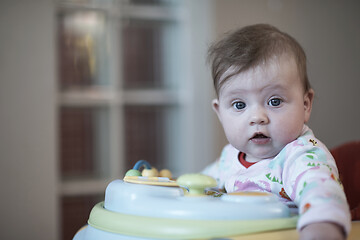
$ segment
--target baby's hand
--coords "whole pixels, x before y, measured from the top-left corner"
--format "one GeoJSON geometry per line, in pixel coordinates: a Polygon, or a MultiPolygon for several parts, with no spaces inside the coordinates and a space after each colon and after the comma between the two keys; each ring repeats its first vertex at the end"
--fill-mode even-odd
{"type": "Polygon", "coordinates": [[[320,223],[316,223],[310,224],[304,227],[300,232],[300,240],[345,240],[345,236],[342,227],[334,223],[326,222],[318,222],[320,223]]]}

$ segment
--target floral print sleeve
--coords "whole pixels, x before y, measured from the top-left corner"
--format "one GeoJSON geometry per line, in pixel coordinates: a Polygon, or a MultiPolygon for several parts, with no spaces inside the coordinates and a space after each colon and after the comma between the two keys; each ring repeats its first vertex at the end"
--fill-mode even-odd
{"type": "Polygon", "coordinates": [[[350,216],[348,204],[341,184],[338,176],[339,176],[335,161],[325,146],[313,136],[310,129],[305,134],[287,146],[287,159],[284,163],[283,175],[284,183],[284,188],[293,202],[298,206],[300,218],[298,224],[298,230],[311,223],[318,222],[333,222],[343,226],[345,231],[348,233],[350,232],[350,216]]]}

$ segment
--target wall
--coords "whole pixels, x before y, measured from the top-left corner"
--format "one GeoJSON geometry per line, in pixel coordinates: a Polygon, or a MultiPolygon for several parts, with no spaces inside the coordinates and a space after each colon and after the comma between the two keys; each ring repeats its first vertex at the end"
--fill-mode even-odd
{"type": "Polygon", "coordinates": [[[187,6],[189,10],[187,22],[189,31],[187,34],[189,59],[187,63],[189,70],[189,76],[184,76],[189,82],[186,96],[190,111],[189,112],[190,115],[187,129],[193,132],[187,134],[193,138],[187,140],[187,143],[190,147],[191,145],[188,158],[179,164],[186,164],[186,172],[195,172],[200,171],[210,162],[217,158],[218,152],[214,147],[217,143],[216,139],[216,135],[212,130],[217,121],[212,110],[211,104],[212,96],[211,74],[206,63],[207,48],[212,41],[214,36],[214,14],[213,1],[205,0],[189,0],[187,6]]]}
{"type": "MultiPolygon", "coordinates": [[[[261,23],[269,23],[288,33],[296,38],[304,48],[308,57],[309,78],[316,93],[316,97],[311,120],[309,124],[317,136],[321,140],[331,148],[345,142],[360,138],[360,114],[358,93],[360,89],[360,30],[359,26],[360,20],[360,1],[352,1],[322,0],[315,1],[309,0],[302,1],[278,0],[215,0],[216,32],[217,38],[229,30],[250,24],[261,23]]],[[[218,149],[226,142],[220,126],[218,149]]]]}
{"type": "Polygon", "coordinates": [[[1,0],[0,5],[0,195],[0,210],[1,214],[0,223],[1,228],[0,239],[14,240],[21,239],[57,239],[57,197],[55,149],[55,85],[55,72],[54,53],[55,49],[54,36],[54,2],[45,0],[21,1],[1,0]]]}

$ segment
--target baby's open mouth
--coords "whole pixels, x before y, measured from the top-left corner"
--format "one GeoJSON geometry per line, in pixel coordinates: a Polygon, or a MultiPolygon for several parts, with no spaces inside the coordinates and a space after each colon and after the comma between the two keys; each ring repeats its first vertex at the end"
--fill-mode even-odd
{"type": "Polygon", "coordinates": [[[250,140],[254,143],[257,144],[265,144],[269,143],[270,139],[271,138],[262,133],[255,133],[250,140]]]}
{"type": "Polygon", "coordinates": [[[269,138],[269,137],[261,133],[258,133],[254,134],[255,135],[251,138],[254,139],[260,139],[269,138]]]}

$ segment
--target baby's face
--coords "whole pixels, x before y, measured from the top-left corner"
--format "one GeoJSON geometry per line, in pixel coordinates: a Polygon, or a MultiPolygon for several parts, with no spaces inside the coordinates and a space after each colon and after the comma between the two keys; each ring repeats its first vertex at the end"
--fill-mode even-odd
{"type": "Polygon", "coordinates": [[[285,145],[299,137],[302,131],[304,123],[308,121],[310,117],[313,95],[313,90],[304,94],[304,87],[298,73],[296,64],[292,58],[283,56],[266,64],[236,75],[227,81],[222,87],[219,93],[219,98],[213,101],[213,107],[221,122],[228,140],[232,146],[245,153],[247,161],[254,162],[273,157],[277,155],[285,145]]]}

